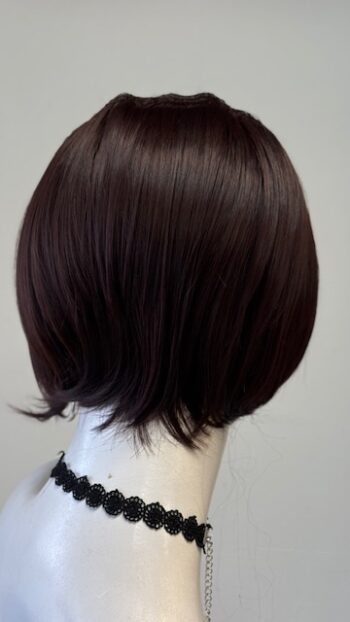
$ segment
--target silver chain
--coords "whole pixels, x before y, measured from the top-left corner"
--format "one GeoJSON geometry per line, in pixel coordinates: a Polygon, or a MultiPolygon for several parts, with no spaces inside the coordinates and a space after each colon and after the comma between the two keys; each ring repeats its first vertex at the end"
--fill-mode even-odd
{"type": "Polygon", "coordinates": [[[206,622],[211,622],[212,595],[213,581],[213,542],[212,538],[209,527],[206,532],[205,541],[205,556],[206,554],[205,563],[205,594],[204,598],[205,602],[205,608],[206,622]]]}

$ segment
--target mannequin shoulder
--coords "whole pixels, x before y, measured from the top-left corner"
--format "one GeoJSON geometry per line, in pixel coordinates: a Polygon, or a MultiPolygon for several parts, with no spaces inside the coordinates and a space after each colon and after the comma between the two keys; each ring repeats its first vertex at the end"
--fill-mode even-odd
{"type": "Polygon", "coordinates": [[[13,489],[5,500],[4,504],[0,508],[0,524],[20,507],[24,505],[39,493],[42,488],[48,480],[52,469],[57,461],[57,457],[36,467],[21,480],[13,489]]]}

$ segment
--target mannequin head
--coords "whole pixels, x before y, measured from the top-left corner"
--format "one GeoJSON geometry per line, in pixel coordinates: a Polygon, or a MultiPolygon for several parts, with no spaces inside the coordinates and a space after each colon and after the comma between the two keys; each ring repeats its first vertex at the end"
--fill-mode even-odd
{"type": "Polygon", "coordinates": [[[85,408],[108,407],[111,415],[95,429],[126,427],[144,444],[149,444],[148,422],[159,421],[179,442],[194,449],[208,426],[224,427],[266,403],[295,371],[304,356],[315,322],[318,286],[318,265],[313,234],[301,182],[292,162],[276,136],[251,114],[233,108],[210,92],[187,96],[174,94],[140,98],[123,92],[71,133],[54,154],[35,189],[21,223],[16,252],[16,285],[17,303],[35,375],[42,394],[43,410],[14,409],[43,422],[53,416],[63,417],[69,403],[85,408]]]}

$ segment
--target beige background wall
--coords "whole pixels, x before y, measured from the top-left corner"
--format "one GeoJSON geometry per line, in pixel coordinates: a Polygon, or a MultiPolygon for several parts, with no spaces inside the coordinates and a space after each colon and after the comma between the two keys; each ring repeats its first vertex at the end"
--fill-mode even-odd
{"type": "Polygon", "coordinates": [[[76,422],[52,421],[44,425],[12,413],[5,404],[33,405],[32,396],[39,396],[15,302],[13,262],[16,235],[26,204],[52,154],[68,133],[120,91],[149,95],[170,91],[187,94],[210,90],[234,106],[254,113],[281,139],[302,178],[313,222],[321,269],[320,301],[314,334],[302,366],[267,406],[232,428],[211,508],[215,553],[213,620],[220,622],[341,622],[349,618],[350,549],[349,454],[349,246],[349,4],[344,1],[284,1],[244,2],[179,0],[175,1],[34,1],[2,0],[0,26],[0,171],[1,377],[0,398],[0,507],[13,487],[32,469],[67,446],[76,422]]]}

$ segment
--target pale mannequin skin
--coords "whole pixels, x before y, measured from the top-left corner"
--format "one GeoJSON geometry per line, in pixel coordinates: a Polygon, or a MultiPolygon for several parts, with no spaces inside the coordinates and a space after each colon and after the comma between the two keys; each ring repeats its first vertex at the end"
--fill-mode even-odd
{"type": "MultiPolygon", "coordinates": [[[[59,458],[58,453],[50,462],[41,465],[15,488],[0,512],[0,621],[13,622],[203,622],[205,618],[200,591],[200,566],[205,553],[194,543],[186,541],[182,534],[170,535],[163,528],[156,530],[149,528],[142,520],[136,523],[129,522],[122,516],[109,516],[102,507],[92,508],[62,490],[49,476],[52,468],[59,458]]],[[[107,491],[117,488],[127,497],[137,495],[147,503],[158,501],[166,509],[178,509],[185,517],[196,515],[199,524],[208,521],[215,527],[208,514],[210,503],[227,438],[228,428],[220,429],[209,428],[210,435],[203,440],[208,445],[195,452],[177,443],[156,421],[150,428],[154,453],[133,444],[131,436],[124,435],[112,436],[109,429],[102,433],[90,430],[106,417],[107,410],[80,408],[77,425],[68,448],[58,446],[56,451],[65,450],[65,462],[78,476],[87,475],[91,484],[100,482],[107,491]]]]}

